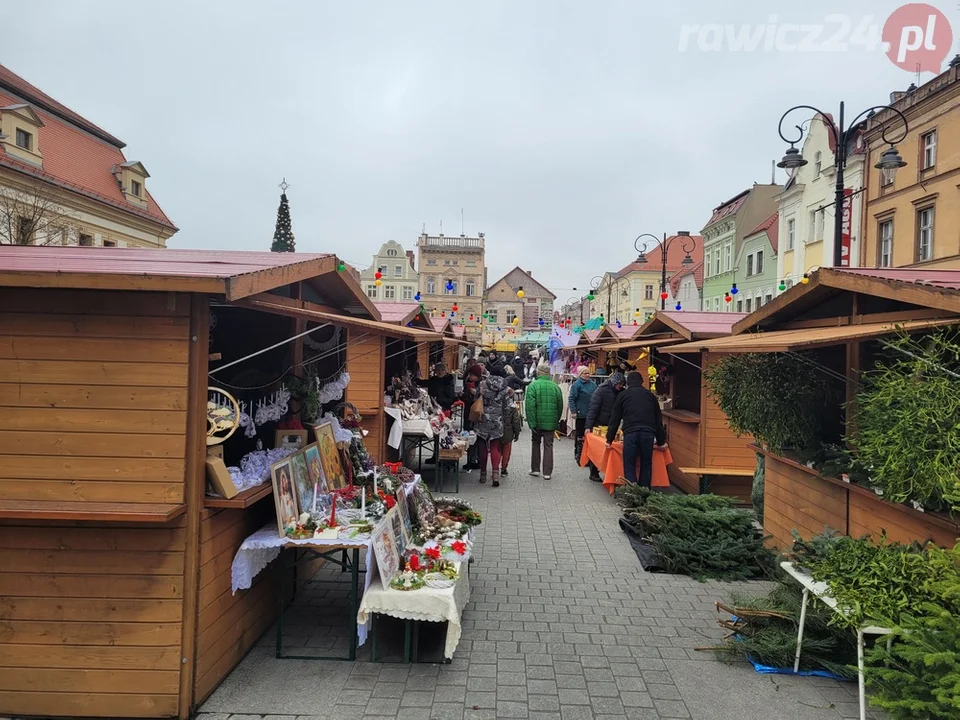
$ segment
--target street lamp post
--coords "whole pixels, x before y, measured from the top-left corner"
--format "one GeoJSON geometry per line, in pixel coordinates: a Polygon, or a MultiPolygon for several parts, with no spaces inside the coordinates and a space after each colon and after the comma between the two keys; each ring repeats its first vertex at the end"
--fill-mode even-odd
{"type": "MultiPolygon", "coordinates": [[[[607,298],[607,312],[605,318],[605,323],[610,323],[612,315],[612,300],[613,294],[619,287],[620,281],[626,281],[629,287],[629,281],[626,277],[621,277],[611,280],[605,280],[600,276],[595,276],[591,281],[591,294],[595,295],[602,285],[606,282],[607,298]]],[[[624,289],[624,295],[629,294],[624,289]]],[[[616,308],[619,310],[619,300],[616,308]]]]}
{"type": "Polygon", "coordinates": [[[579,306],[580,314],[580,325],[582,326],[584,322],[583,319],[583,298],[572,298],[568,298],[567,303],[568,308],[572,307],[574,303],[579,306]]]}
{"type": "Polygon", "coordinates": [[[686,254],[681,264],[688,266],[693,264],[693,260],[690,254],[696,247],[696,239],[690,235],[689,231],[677,231],[676,235],[669,239],[665,232],[662,240],[649,233],[642,234],[635,239],[634,246],[638,253],[636,263],[642,265],[648,262],[645,255],[648,238],[658,245],[661,251],[661,288],[660,292],[661,310],[665,309],[667,292],[666,288],[667,282],[667,259],[669,247],[679,238],[686,238],[681,246],[686,254]]]}
{"type": "Polygon", "coordinates": [[[836,147],[835,158],[836,177],[833,264],[837,268],[843,265],[843,250],[842,245],[845,186],[844,172],[846,167],[848,145],[854,131],[861,120],[871,117],[878,111],[890,110],[895,113],[903,123],[903,133],[895,141],[887,137],[887,132],[894,117],[887,119],[881,127],[881,137],[890,147],[882,153],[875,167],[882,171],[885,182],[892,182],[898,170],[907,164],[899,154],[894,143],[902,141],[907,137],[909,129],[906,117],[898,110],[890,106],[874,106],[864,111],[845,129],[844,124],[845,104],[841,101],[837,126],[830,122],[826,122],[827,115],[817,108],[807,105],[799,105],[790,109],[783,114],[778,125],[778,132],[782,140],[790,145],[781,161],[776,165],[785,170],[790,178],[794,177],[802,166],[808,164],[795,145],[803,140],[804,130],[802,126],[795,126],[799,135],[793,140],[784,135],[783,124],[788,115],[794,111],[803,109],[813,111],[823,118],[832,135],[836,147]]]}

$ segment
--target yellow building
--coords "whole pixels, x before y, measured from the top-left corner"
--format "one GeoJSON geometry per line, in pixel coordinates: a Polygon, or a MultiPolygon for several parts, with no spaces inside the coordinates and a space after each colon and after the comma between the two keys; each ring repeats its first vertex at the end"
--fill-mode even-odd
{"type": "Polygon", "coordinates": [[[463,320],[467,339],[479,340],[482,328],[478,321],[482,315],[482,296],[486,286],[485,241],[484,233],[479,233],[478,237],[454,236],[430,236],[424,233],[418,239],[419,260],[418,265],[421,301],[430,315],[448,317],[455,311],[454,322],[463,320]]]}
{"type": "Polygon", "coordinates": [[[124,143],[55,100],[6,68],[0,65],[0,244],[76,245],[110,247],[165,247],[167,241],[177,230],[147,189],[148,172],[141,162],[127,160],[123,153],[124,143]]]}
{"type": "Polygon", "coordinates": [[[889,139],[898,139],[904,126],[897,115],[889,110],[877,114],[869,121],[865,134],[868,150],[868,176],[864,217],[864,241],[860,261],[864,267],[893,267],[960,268],[960,205],[956,198],[960,168],[960,61],[955,59],[948,70],[922,86],[894,94],[893,107],[905,115],[909,124],[908,136],[896,143],[896,148],[907,165],[899,170],[891,183],[874,166],[889,146],[880,135],[887,122],[889,139]]]}

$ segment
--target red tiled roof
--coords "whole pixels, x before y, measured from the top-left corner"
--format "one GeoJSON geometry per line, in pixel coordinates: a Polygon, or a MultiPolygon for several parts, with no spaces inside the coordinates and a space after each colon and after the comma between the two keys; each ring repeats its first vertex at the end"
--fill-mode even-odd
{"type": "Polygon", "coordinates": [[[711,217],[704,227],[708,227],[719,220],[725,217],[736,213],[744,203],[749,195],[751,189],[746,190],[715,208],[711,217]]]}
{"type": "MultiPolygon", "coordinates": [[[[702,237],[698,235],[692,235],[688,238],[680,236],[672,236],[667,239],[667,273],[676,273],[691,267],[682,265],[687,253],[683,250],[684,241],[689,248],[692,240],[696,244],[690,254],[695,264],[703,260],[703,248],[702,237]]],[[[632,272],[643,271],[657,271],[661,268],[662,258],[662,247],[658,244],[647,253],[645,252],[646,264],[639,264],[634,262],[623,268],[615,277],[620,278],[632,272]]]]}
{"type": "Polygon", "coordinates": [[[0,108],[28,102],[45,124],[38,129],[37,146],[43,157],[43,168],[21,160],[0,150],[0,164],[15,170],[137,216],[151,220],[173,230],[177,229],[145,188],[146,209],[126,200],[113,174],[113,168],[128,161],[122,151],[123,143],[54,100],[0,64],[0,108]]]}
{"type": "Polygon", "coordinates": [[[891,269],[867,268],[843,268],[833,270],[841,273],[868,276],[880,279],[919,284],[950,290],[960,290],[960,269],[927,269],[913,268],[891,269]]]}
{"type": "Polygon", "coordinates": [[[765,220],[746,236],[749,237],[765,231],[774,252],[778,252],[779,218],[778,210],[765,220]]]}
{"type": "Polygon", "coordinates": [[[384,322],[395,322],[399,323],[405,321],[419,309],[419,303],[405,302],[384,302],[374,302],[374,304],[380,312],[381,318],[384,322]]]}
{"type": "Polygon", "coordinates": [[[673,295],[676,295],[681,281],[685,276],[693,275],[696,287],[702,290],[704,271],[704,260],[700,261],[678,273],[672,276],[669,281],[673,295]]]}

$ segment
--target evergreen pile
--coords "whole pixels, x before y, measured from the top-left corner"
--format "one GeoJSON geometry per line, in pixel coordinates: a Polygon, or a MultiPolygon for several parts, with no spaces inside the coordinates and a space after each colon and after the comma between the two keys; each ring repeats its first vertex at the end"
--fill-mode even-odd
{"type": "Polygon", "coordinates": [[[277,217],[274,236],[271,248],[271,252],[295,252],[295,238],[292,230],[289,205],[285,191],[280,196],[280,202],[277,213],[277,217]]]}
{"type": "Polygon", "coordinates": [[[762,532],[755,526],[753,512],[734,508],[735,499],[710,494],[694,496],[653,493],[639,486],[623,486],[616,493],[623,507],[624,520],[658,556],[662,566],[667,572],[687,575],[700,579],[742,580],[763,576],[772,565],[772,554],[764,546],[762,532]]]}

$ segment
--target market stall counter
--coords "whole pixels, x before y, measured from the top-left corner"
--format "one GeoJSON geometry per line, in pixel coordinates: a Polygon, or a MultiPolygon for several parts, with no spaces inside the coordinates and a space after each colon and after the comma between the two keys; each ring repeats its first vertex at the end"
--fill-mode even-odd
{"type": "MultiPolygon", "coordinates": [[[[614,442],[610,448],[606,448],[606,441],[604,437],[588,432],[584,437],[584,445],[580,460],[581,467],[587,467],[589,462],[593,462],[600,472],[603,478],[603,486],[612,494],[617,486],[625,484],[624,475],[623,452],[623,441],[614,442]]],[[[669,478],[667,468],[673,461],[669,448],[654,448],[653,459],[652,487],[670,487],[669,478]]]]}

